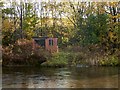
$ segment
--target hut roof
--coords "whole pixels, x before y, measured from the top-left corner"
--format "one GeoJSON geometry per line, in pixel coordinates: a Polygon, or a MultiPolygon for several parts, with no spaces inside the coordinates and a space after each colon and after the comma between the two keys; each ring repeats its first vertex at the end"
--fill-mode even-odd
{"type": "Polygon", "coordinates": [[[35,40],[43,40],[48,38],[50,37],[31,37],[35,40]]]}

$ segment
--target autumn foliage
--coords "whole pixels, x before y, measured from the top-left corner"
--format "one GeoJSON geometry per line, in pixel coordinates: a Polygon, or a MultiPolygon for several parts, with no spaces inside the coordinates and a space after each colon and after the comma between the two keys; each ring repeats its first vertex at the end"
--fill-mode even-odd
{"type": "Polygon", "coordinates": [[[47,57],[48,57],[49,53],[47,53],[40,47],[35,48],[37,49],[33,49],[33,44],[32,40],[21,39],[17,41],[16,41],[14,45],[10,45],[7,47],[3,47],[3,65],[15,65],[13,64],[18,65],[32,65],[32,64],[34,65],[39,64],[45,61],[46,61],[47,57]]]}
{"type": "MultiPolygon", "coordinates": [[[[28,64],[40,61],[41,64],[41,62],[46,60],[49,56],[48,52],[46,52],[40,47],[38,47],[35,51],[32,47],[32,37],[45,37],[43,36],[59,38],[58,39],[58,45],[60,49],[64,47],[66,48],[70,46],[70,47],[74,47],[69,51],[75,51],[73,50],[74,48],[77,53],[77,51],[81,52],[80,48],[84,48],[82,53],[88,49],[89,49],[90,53],[90,57],[92,57],[92,53],[96,50],[95,54],[100,53],[102,54],[98,57],[104,56],[103,54],[107,54],[108,56],[111,55],[119,56],[118,53],[120,50],[120,37],[119,20],[120,22],[119,6],[120,2],[70,2],[72,1],[66,2],[57,2],[59,3],[47,1],[49,2],[32,3],[30,2],[27,3],[23,1],[23,2],[19,3],[15,2],[9,2],[9,7],[6,7],[8,3],[3,3],[6,2],[0,3],[2,10],[2,30],[3,58],[3,63],[10,65],[12,63],[17,63],[18,65],[17,60],[19,63],[23,62],[26,64],[28,64]],[[100,49],[96,49],[96,44],[97,45],[101,48],[100,49]],[[79,49],[76,47],[80,47],[79,49]],[[105,52],[103,53],[100,51],[105,52]]],[[[116,57],[110,60],[115,61],[116,57]]],[[[62,50],[65,51],[65,49],[62,50]]]]}

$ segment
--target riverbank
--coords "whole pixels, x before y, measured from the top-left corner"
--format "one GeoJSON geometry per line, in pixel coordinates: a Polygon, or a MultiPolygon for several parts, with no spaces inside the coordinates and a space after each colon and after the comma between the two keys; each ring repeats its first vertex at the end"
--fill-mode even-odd
{"type": "Polygon", "coordinates": [[[49,52],[44,50],[42,47],[38,47],[35,49],[33,49],[32,45],[32,41],[28,40],[18,40],[14,45],[10,45],[6,47],[3,47],[2,50],[3,51],[2,56],[3,60],[2,65],[5,66],[35,66],[52,67],[57,67],[74,66],[80,66],[78,67],[85,66],[116,66],[120,65],[120,61],[119,63],[120,57],[120,50],[117,51],[113,54],[108,53],[110,52],[105,52],[104,49],[99,46],[95,46],[89,47],[90,46],[85,47],[75,46],[70,46],[62,48],[59,48],[59,52],[53,53],[49,53],[49,52]]]}
{"type": "Polygon", "coordinates": [[[60,52],[58,53],[53,55],[51,59],[46,61],[47,62],[44,62],[40,65],[42,66],[53,67],[57,67],[72,66],[80,67],[95,66],[118,66],[119,64],[119,60],[117,56],[115,55],[100,56],[102,57],[98,56],[91,57],[93,56],[90,57],[88,54],[85,54],[81,52],[75,53],[71,52],[67,53],[69,52],[60,52]]]}
{"type": "Polygon", "coordinates": [[[24,59],[25,58],[20,59],[16,59],[12,58],[12,59],[6,57],[6,59],[4,58],[6,60],[3,60],[3,66],[30,66],[51,67],[59,67],[74,66],[79,67],[94,66],[118,66],[120,65],[119,62],[119,57],[116,55],[102,55],[102,56],[96,53],[95,55],[92,55],[93,53],[75,52],[77,53],[73,52],[67,52],[59,51],[61,52],[50,54],[50,52],[47,56],[46,53],[43,54],[39,56],[38,55],[36,59],[36,56],[30,58],[24,59]]]}
{"type": "Polygon", "coordinates": [[[101,47],[97,47],[96,49],[96,47],[92,48],[91,49],[87,47],[71,46],[69,47],[61,48],[58,53],[54,53],[52,54],[50,59],[45,62],[42,63],[41,66],[50,67],[61,67],[70,66],[81,67],[96,66],[119,66],[120,64],[119,59],[120,61],[120,51],[117,52],[113,54],[109,54],[109,53],[104,51],[101,47]]]}
{"type": "Polygon", "coordinates": [[[49,52],[47,52],[41,47],[36,47],[36,49],[33,49],[33,43],[31,39],[31,41],[29,40],[23,39],[18,41],[15,43],[15,44],[4,47],[6,46],[4,46],[2,50],[2,55],[3,63],[2,61],[3,66],[4,66],[8,65],[6,66],[19,65],[17,66],[22,65],[31,65],[36,66],[34,65],[40,64],[46,61],[50,56],[49,52]]]}

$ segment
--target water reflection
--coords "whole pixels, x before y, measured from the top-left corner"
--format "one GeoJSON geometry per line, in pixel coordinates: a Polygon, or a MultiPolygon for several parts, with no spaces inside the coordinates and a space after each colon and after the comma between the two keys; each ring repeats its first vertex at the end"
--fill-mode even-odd
{"type": "Polygon", "coordinates": [[[5,88],[118,88],[118,68],[116,67],[98,67],[76,68],[70,67],[72,68],[42,68],[24,67],[14,67],[8,68],[4,67],[3,69],[2,80],[2,87],[5,88]]]}

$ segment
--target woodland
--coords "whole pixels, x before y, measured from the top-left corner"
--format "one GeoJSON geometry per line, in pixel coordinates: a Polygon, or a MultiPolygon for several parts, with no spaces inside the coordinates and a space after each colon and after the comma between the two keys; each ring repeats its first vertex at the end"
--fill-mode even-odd
{"type": "Polygon", "coordinates": [[[98,65],[107,66],[118,66],[120,63],[119,64],[120,56],[120,31],[119,27],[120,23],[120,2],[70,2],[72,1],[66,2],[56,2],[58,1],[50,2],[52,1],[44,2],[29,2],[26,0],[20,2],[8,0],[7,2],[3,1],[0,1],[0,5],[2,14],[1,13],[2,25],[2,31],[1,35],[2,41],[1,40],[2,49],[2,53],[3,65],[22,65],[55,66],[59,66],[57,67],[66,66],[72,66],[80,64],[85,65],[95,65],[100,66],[98,65]],[[57,53],[52,53],[52,54],[46,51],[41,47],[40,47],[36,50],[32,50],[32,37],[46,37],[46,36],[50,37],[54,37],[58,38],[58,42],[59,52],[57,53]]]}

